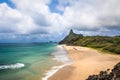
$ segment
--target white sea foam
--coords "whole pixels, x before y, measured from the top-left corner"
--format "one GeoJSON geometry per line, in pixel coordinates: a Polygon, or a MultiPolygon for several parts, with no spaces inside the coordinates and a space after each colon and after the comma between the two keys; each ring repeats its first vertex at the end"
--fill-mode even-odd
{"type": "Polygon", "coordinates": [[[0,68],[0,70],[5,69],[12,69],[21,68],[25,66],[25,64],[21,63],[17,63],[15,64],[5,65],[1,65],[0,68]]]}
{"type": "Polygon", "coordinates": [[[63,45],[58,45],[57,47],[57,51],[51,54],[55,57],[52,59],[59,61],[60,62],[67,63],[71,63],[72,62],[70,58],[69,59],[67,51],[61,46],[63,45]]]}
{"type": "Polygon", "coordinates": [[[63,63],[63,65],[51,67],[53,68],[46,73],[44,78],[41,79],[44,80],[48,80],[49,76],[50,77],[57,72],[57,71],[65,66],[72,64],[72,60],[68,57],[68,53],[67,52],[62,46],[63,45],[58,45],[57,47],[57,51],[56,51],[53,53],[51,54],[55,57],[53,59],[63,63]]]}

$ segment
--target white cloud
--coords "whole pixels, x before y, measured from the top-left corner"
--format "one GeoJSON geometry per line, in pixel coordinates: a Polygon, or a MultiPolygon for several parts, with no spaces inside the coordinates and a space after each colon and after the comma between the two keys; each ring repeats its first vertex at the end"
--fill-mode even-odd
{"type": "Polygon", "coordinates": [[[5,3],[0,3],[0,33],[21,34],[28,34],[33,35],[42,36],[42,35],[46,38],[54,37],[55,38],[63,34],[62,32],[64,32],[71,28],[73,29],[77,29],[78,33],[80,31],[91,31],[94,33],[93,31],[112,31],[113,29],[119,31],[120,27],[120,4],[119,6],[120,1],[118,0],[75,0],[58,0],[59,4],[56,7],[57,10],[63,12],[63,14],[61,14],[58,12],[51,12],[51,9],[49,8],[49,4],[52,4],[52,0],[11,0],[16,7],[14,9],[10,7],[5,3]]]}
{"type": "Polygon", "coordinates": [[[97,1],[91,0],[78,0],[74,1],[70,0],[69,1],[70,6],[66,7],[65,11],[64,12],[64,18],[66,18],[66,20],[70,22],[70,24],[78,29],[82,29],[80,30],[84,29],[89,30],[87,29],[92,29],[94,30],[95,28],[99,30],[103,29],[104,30],[103,28],[107,29],[112,26],[119,26],[120,28],[119,24],[120,26],[120,9],[119,11],[120,7],[119,3],[120,1],[118,0],[95,0],[97,1]]]}
{"type": "Polygon", "coordinates": [[[28,33],[34,30],[36,27],[31,18],[31,17],[28,16],[23,14],[17,10],[15,9],[10,8],[6,3],[2,3],[4,4],[0,4],[0,13],[1,11],[0,17],[1,21],[0,19],[0,32],[9,33],[16,33],[23,34],[28,33]]]}

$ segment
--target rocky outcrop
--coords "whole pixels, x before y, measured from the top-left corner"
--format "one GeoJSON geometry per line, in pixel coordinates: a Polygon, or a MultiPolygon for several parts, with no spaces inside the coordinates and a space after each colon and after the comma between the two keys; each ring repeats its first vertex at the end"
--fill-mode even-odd
{"type": "Polygon", "coordinates": [[[66,36],[63,40],[59,42],[59,44],[63,44],[74,45],[74,42],[78,40],[84,36],[82,34],[78,34],[74,33],[72,29],[71,29],[69,33],[70,34],[66,36]]]}
{"type": "Polygon", "coordinates": [[[88,77],[89,78],[85,80],[120,80],[120,61],[119,63],[115,65],[113,69],[112,68],[111,72],[109,72],[109,68],[107,71],[102,71],[97,75],[92,75],[88,77]]]}

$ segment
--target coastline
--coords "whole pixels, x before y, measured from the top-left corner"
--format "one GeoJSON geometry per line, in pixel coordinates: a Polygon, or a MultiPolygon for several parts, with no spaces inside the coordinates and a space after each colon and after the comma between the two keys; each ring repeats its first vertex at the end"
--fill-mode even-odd
{"type": "Polygon", "coordinates": [[[59,65],[55,66],[54,66],[49,70],[45,73],[45,77],[42,78],[42,80],[47,80],[57,72],[64,67],[72,64],[72,60],[69,58],[68,53],[64,47],[62,46],[64,45],[59,45],[57,46],[56,47],[56,51],[52,53],[53,59],[54,60],[58,62],[59,63],[61,63],[59,65]]]}
{"type": "Polygon", "coordinates": [[[107,70],[108,69],[112,69],[114,65],[120,61],[120,55],[104,54],[94,49],[84,47],[76,46],[68,46],[64,45],[63,47],[66,49],[70,58],[71,59],[73,60],[73,64],[69,65],[66,66],[61,68],[47,79],[50,80],[83,80],[87,79],[89,75],[97,74],[101,71],[107,70]]]}

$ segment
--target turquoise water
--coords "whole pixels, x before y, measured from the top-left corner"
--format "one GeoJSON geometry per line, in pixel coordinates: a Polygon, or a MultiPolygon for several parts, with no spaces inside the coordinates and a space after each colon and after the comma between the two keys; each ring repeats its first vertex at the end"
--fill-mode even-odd
{"type": "Polygon", "coordinates": [[[56,49],[57,44],[49,43],[23,43],[19,44],[21,43],[15,44],[16,43],[12,44],[14,43],[9,44],[5,43],[7,44],[0,44],[0,80],[41,80],[41,79],[43,76],[46,70],[50,69],[53,66],[59,64],[56,61],[52,60],[51,52],[52,54],[56,49]]]}

